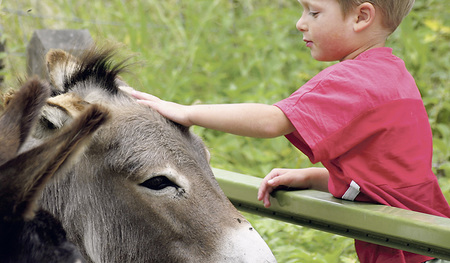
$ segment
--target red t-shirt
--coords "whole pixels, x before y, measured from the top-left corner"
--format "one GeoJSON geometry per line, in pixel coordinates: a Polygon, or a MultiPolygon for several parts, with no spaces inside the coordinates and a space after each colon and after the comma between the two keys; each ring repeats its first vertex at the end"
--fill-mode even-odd
{"type": "MultiPolygon", "coordinates": [[[[328,189],[334,197],[345,199],[377,203],[450,218],[450,208],[439,187],[436,177],[431,170],[432,162],[432,136],[427,114],[418,89],[413,78],[407,70],[402,60],[392,54],[392,49],[384,47],[368,50],[354,59],[341,62],[327,68],[314,77],[289,97],[275,104],[282,110],[295,127],[296,131],[286,136],[295,146],[308,156],[313,163],[320,162],[328,169],[330,176],[328,189]]],[[[358,241],[356,241],[356,249],[361,262],[409,262],[414,263],[423,262],[432,258],[358,241]]]]}

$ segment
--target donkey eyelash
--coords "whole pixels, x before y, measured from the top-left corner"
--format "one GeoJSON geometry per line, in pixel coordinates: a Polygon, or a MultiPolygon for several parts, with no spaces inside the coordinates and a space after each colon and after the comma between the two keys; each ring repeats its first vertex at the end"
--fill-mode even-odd
{"type": "Polygon", "coordinates": [[[168,178],[166,176],[160,175],[161,176],[156,176],[147,180],[140,184],[138,185],[154,190],[160,190],[164,189],[168,187],[172,187],[179,188],[179,186],[173,182],[168,178]]]}

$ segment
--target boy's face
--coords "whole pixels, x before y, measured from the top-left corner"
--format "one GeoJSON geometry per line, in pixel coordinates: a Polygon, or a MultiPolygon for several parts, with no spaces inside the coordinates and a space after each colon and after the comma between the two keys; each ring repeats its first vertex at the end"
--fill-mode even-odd
{"type": "Polygon", "coordinates": [[[301,17],[296,24],[297,29],[303,33],[303,39],[311,50],[311,54],[314,59],[321,61],[340,61],[345,60],[348,55],[354,51],[354,48],[351,41],[353,36],[352,16],[348,16],[344,19],[339,3],[335,0],[298,0],[304,9],[301,17]]]}

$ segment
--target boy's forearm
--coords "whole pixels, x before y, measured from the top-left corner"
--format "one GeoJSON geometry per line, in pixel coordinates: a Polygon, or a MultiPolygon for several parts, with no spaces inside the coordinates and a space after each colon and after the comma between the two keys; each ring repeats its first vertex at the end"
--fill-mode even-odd
{"type": "Polygon", "coordinates": [[[187,106],[187,115],[189,120],[192,124],[204,127],[238,135],[263,138],[268,138],[280,136],[289,133],[293,131],[293,126],[281,110],[274,106],[270,105],[251,103],[246,103],[242,104],[230,104],[208,105],[199,105],[187,106]]]}

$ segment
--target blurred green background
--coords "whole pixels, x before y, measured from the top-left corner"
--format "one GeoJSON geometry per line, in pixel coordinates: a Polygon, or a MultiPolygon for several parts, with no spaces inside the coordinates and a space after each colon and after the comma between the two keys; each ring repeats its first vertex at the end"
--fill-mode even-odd
{"type": "MultiPolygon", "coordinates": [[[[141,63],[122,77],[134,88],[154,94],[164,99],[186,104],[201,103],[226,103],[249,102],[273,103],[285,98],[322,69],[332,64],[314,61],[302,40],[302,36],[294,27],[303,10],[296,0],[149,0],[145,1],[119,0],[99,1],[73,0],[0,0],[0,25],[1,41],[6,42],[6,52],[0,53],[5,65],[0,74],[4,77],[3,90],[14,84],[17,77],[26,73],[26,47],[35,29],[87,29],[98,43],[124,43],[123,54],[133,56],[133,61],[141,63]]],[[[433,168],[447,199],[450,200],[450,89],[450,5],[448,0],[417,0],[414,9],[389,39],[388,46],[394,47],[394,53],[405,61],[407,67],[415,78],[423,97],[433,130],[434,150],[433,168]]],[[[234,136],[194,126],[193,131],[202,137],[212,152],[211,166],[262,177],[275,167],[286,167],[291,168],[311,166],[310,162],[284,138],[266,140],[234,136]]],[[[352,240],[347,238],[248,214],[245,214],[270,246],[279,262],[357,262],[352,240]]]]}

